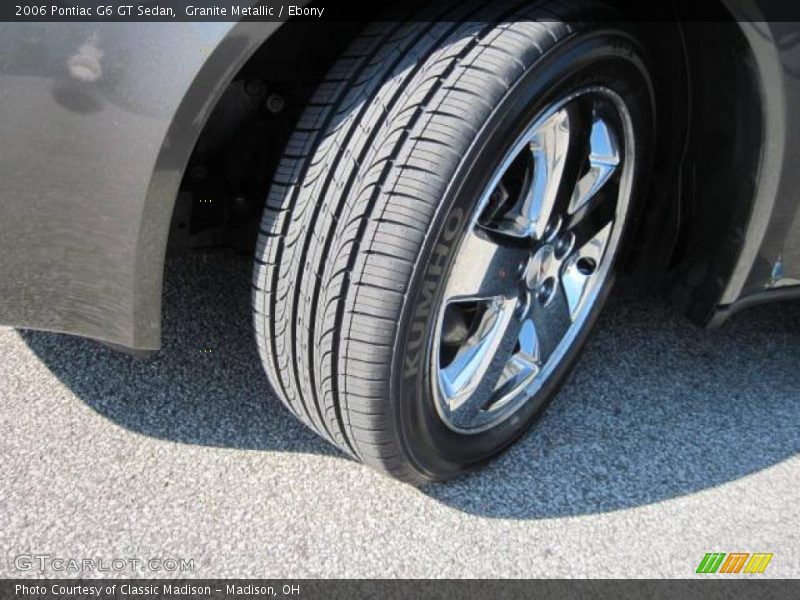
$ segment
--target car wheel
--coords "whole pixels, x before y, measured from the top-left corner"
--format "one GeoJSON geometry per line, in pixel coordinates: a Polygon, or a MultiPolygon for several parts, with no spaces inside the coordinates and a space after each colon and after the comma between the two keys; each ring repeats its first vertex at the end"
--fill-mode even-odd
{"type": "Polygon", "coordinates": [[[277,395],[296,416],[343,451],[384,472],[416,484],[452,478],[498,454],[526,430],[557,391],[581,349],[612,285],[620,252],[634,219],[635,197],[648,169],[654,116],[652,88],[643,51],[634,33],[605,19],[583,22],[584,11],[543,4],[490,3],[490,7],[460,3],[402,22],[372,23],[337,61],[306,108],[280,162],[265,207],[254,272],[255,329],[263,363],[277,395]]]}

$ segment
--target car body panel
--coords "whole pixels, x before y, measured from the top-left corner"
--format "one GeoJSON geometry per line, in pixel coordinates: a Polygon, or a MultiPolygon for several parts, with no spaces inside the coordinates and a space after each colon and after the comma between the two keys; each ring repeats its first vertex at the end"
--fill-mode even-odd
{"type": "Polygon", "coordinates": [[[77,334],[136,349],[157,349],[160,344],[161,287],[166,243],[173,206],[181,177],[196,140],[219,95],[248,58],[281,23],[98,23],[4,23],[0,28],[0,194],[0,323],[77,334]]]}
{"type": "Polygon", "coordinates": [[[764,126],[764,138],[759,169],[757,190],[748,226],[742,234],[744,242],[737,264],[720,301],[723,308],[741,302],[750,303],[749,297],[776,288],[784,288],[800,284],[800,169],[795,168],[795,158],[800,151],[800,25],[792,22],[744,22],[740,24],[752,50],[761,83],[762,115],[764,126]]]}
{"type": "MultiPolygon", "coordinates": [[[[785,168],[770,168],[765,176],[774,190],[774,201],[768,216],[764,214],[763,219],[767,222],[756,258],[753,262],[739,296],[743,298],[767,290],[797,285],[800,281],[800,171],[797,167],[797,157],[800,153],[800,31],[797,22],[778,22],[769,24],[758,24],[758,31],[763,33],[768,25],[771,44],[781,50],[772,58],[779,63],[770,75],[775,82],[781,80],[782,94],[774,94],[783,98],[784,102],[775,108],[781,109],[774,125],[775,141],[770,144],[776,146],[782,141],[782,152],[778,164],[785,168]]],[[[764,169],[772,159],[769,155],[771,148],[767,146],[764,156],[764,169]]],[[[765,96],[774,102],[773,94],[767,92],[772,81],[765,84],[765,96]]]]}

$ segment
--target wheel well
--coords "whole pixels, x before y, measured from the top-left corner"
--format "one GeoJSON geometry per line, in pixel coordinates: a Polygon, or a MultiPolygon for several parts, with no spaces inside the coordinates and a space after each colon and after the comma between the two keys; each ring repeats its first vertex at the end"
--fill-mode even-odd
{"type": "Polygon", "coordinates": [[[248,253],[252,252],[256,240],[259,218],[271,176],[297,119],[332,62],[364,25],[359,23],[313,23],[298,21],[286,23],[260,47],[234,77],[219,99],[196,143],[182,178],[170,227],[168,255],[193,249],[226,246],[248,253]]]}
{"type": "Polygon", "coordinates": [[[750,46],[741,29],[719,4],[719,21],[675,24],[677,39],[671,40],[672,50],[661,54],[679,56],[684,63],[682,69],[675,59],[660,64],[657,75],[659,130],[655,169],[647,201],[651,204],[645,214],[635,250],[634,271],[647,283],[664,291],[692,320],[704,325],[712,318],[739,256],[755,197],[763,138],[763,123],[759,75],[750,46]]]}

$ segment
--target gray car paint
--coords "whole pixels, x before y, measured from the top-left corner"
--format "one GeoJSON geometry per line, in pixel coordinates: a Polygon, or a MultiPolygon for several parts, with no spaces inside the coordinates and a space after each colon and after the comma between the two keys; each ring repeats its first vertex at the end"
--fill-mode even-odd
{"type": "MultiPolygon", "coordinates": [[[[740,297],[750,296],[766,290],[782,289],[800,283],[800,170],[796,167],[800,141],[800,49],[800,31],[797,23],[782,22],[769,24],[769,34],[765,34],[766,24],[756,24],[761,35],[771,41],[779,51],[775,57],[779,63],[769,74],[773,80],[766,83],[765,90],[771,90],[773,85],[780,87],[764,96],[772,103],[777,96],[783,100],[782,110],[776,113],[774,128],[782,133],[774,137],[783,142],[782,155],[772,170],[770,178],[775,177],[774,201],[757,257],[753,262],[740,297]]],[[[765,167],[774,159],[769,157],[767,147],[763,160],[765,167]]]]}
{"type": "Polygon", "coordinates": [[[797,22],[741,22],[742,30],[749,43],[758,68],[763,108],[761,117],[765,127],[765,141],[761,150],[761,163],[759,167],[757,191],[749,224],[743,235],[745,243],[733,274],[721,299],[722,305],[749,304],[753,296],[774,289],[797,285],[800,281],[800,193],[800,171],[794,165],[800,143],[800,32],[797,22]]]}
{"type": "Polygon", "coordinates": [[[136,349],[157,349],[160,344],[160,314],[164,254],[173,205],[183,171],[201,129],[220,94],[246,60],[281,23],[3,23],[0,29],[0,196],[0,323],[78,334],[136,349]]]}
{"type": "MultiPolygon", "coordinates": [[[[240,67],[280,24],[276,23],[0,23],[0,286],[0,323],[78,334],[133,349],[156,349],[160,346],[161,296],[164,257],[171,214],[182,173],[196,140],[214,104],[240,67]]],[[[767,140],[762,152],[758,189],[744,247],[721,302],[732,305],[766,289],[800,281],[800,235],[796,191],[800,173],[787,158],[796,155],[800,141],[800,110],[798,80],[799,51],[796,42],[797,25],[742,23],[760,69],[767,140]]]]}

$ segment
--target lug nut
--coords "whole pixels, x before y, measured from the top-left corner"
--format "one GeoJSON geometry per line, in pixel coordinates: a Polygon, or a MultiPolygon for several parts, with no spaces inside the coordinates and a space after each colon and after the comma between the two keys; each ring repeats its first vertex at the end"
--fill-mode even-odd
{"type": "Polygon", "coordinates": [[[551,299],[553,292],[555,288],[555,278],[549,277],[542,282],[537,291],[537,298],[541,305],[545,305],[551,299]]]}
{"type": "Polygon", "coordinates": [[[562,222],[561,217],[559,216],[554,220],[549,222],[546,226],[544,231],[543,236],[544,241],[549,241],[553,239],[558,232],[561,226],[562,222]]]}
{"type": "Polygon", "coordinates": [[[271,113],[276,114],[282,111],[285,107],[286,103],[283,97],[276,93],[271,93],[267,98],[265,102],[265,106],[271,113]]]}
{"type": "Polygon", "coordinates": [[[571,248],[573,243],[573,235],[568,232],[558,238],[555,249],[555,254],[556,258],[560,260],[564,258],[571,248]]]}
{"type": "Polygon", "coordinates": [[[246,82],[245,87],[245,92],[250,96],[258,99],[262,98],[266,94],[267,88],[265,82],[259,79],[251,79],[246,82]]]}

